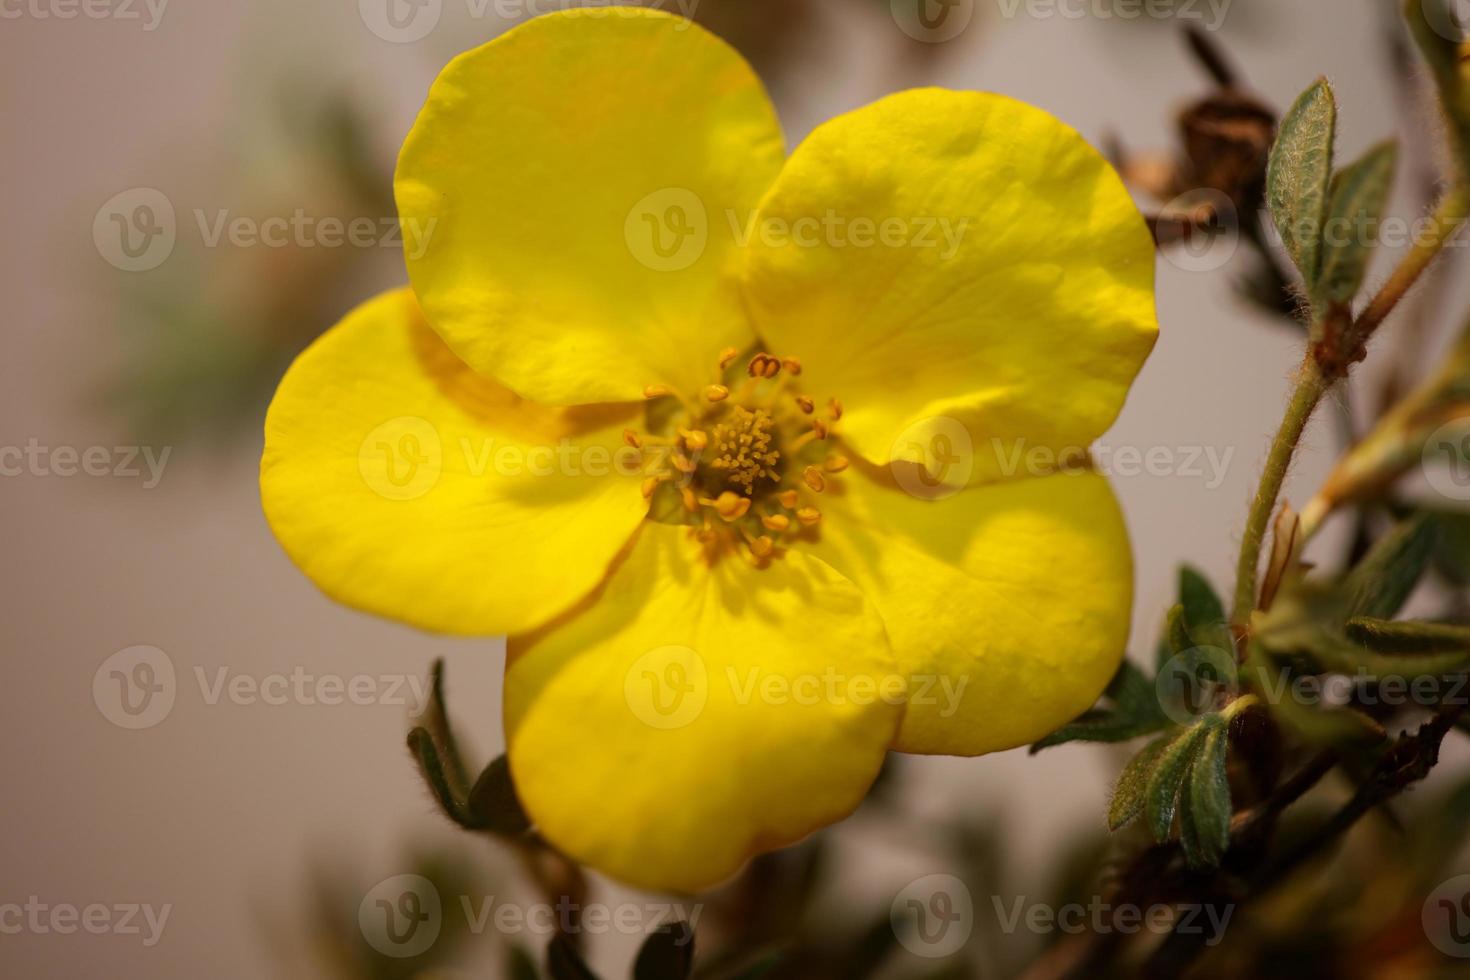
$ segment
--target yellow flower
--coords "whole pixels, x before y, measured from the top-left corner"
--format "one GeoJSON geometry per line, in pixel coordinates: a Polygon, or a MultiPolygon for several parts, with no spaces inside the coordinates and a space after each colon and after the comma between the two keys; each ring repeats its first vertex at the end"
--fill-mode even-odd
{"type": "Polygon", "coordinates": [[[852,811],[890,751],[974,755],[1027,744],[1088,708],[1117,668],[1127,638],[1133,569],[1122,517],[1105,479],[1057,460],[1109,428],[1155,338],[1152,240],[1117,175],[1075,132],[1042,111],[997,95],[929,89],[898,93],[820,126],[788,157],[772,106],[749,66],[724,43],[683,19],[631,8],[571,11],[537,18],[452,61],[435,84],[401,154],[395,184],[412,287],[369,300],[314,344],[286,374],[268,414],[261,480],[265,514],[286,552],[331,597],[358,608],[445,633],[509,636],[503,715],[510,763],[522,802],[544,836],[575,859],[639,886],[695,891],[723,880],[753,854],[788,844],[852,811]]]}

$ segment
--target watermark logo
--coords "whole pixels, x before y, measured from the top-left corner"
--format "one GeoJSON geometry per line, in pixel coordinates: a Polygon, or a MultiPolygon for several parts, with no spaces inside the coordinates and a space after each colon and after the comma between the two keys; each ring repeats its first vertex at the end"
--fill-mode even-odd
{"type": "Polygon", "coordinates": [[[890,923],[895,935],[906,949],[920,957],[941,958],[950,956],[964,948],[972,934],[974,926],[974,907],[971,893],[962,880],[950,874],[931,874],[913,881],[900,891],[891,904],[890,923]]]}
{"type": "Polygon", "coordinates": [[[1156,236],[1161,246],[1160,251],[1167,262],[1185,272],[1214,272],[1229,263],[1239,249],[1241,234],[1239,215],[1233,201],[1224,193],[1211,189],[1195,189],[1173,198],[1160,209],[1156,223],[1156,236]]]}
{"type": "Polygon", "coordinates": [[[1445,497],[1457,501],[1470,501],[1470,416],[1449,422],[1435,431],[1425,443],[1422,460],[1424,474],[1427,481],[1434,490],[1445,497]]]}
{"type": "Polygon", "coordinates": [[[1156,679],[1156,693],[1159,704],[1166,717],[1180,725],[1189,726],[1216,709],[1222,695],[1236,688],[1238,678],[1235,657],[1228,651],[1217,647],[1201,646],[1186,650],[1170,658],[1161,666],[1156,679]]]}
{"type": "Polygon", "coordinates": [[[708,699],[709,679],[707,667],[702,657],[691,647],[667,644],[649,651],[637,659],[625,675],[624,693],[626,702],[634,715],[650,727],[666,730],[682,728],[694,722],[703,711],[708,699]]]}
{"type": "Polygon", "coordinates": [[[177,680],[173,663],[166,653],[157,647],[138,645],[118,651],[103,661],[94,674],[92,689],[94,703],[104,717],[121,728],[135,730],[150,728],[162,722],[172,711],[177,696],[177,680]]]}
{"type": "Polygon", "coordinates": [[[901,488],[912,496],[926,500],[936,500],[951,496],[966,486],[973,471],[975,460],[973,443],[968,428],[958,420],[950,417],[937,416],[920,420],[906,427],[895,440],[890,450],[890,470],[901,488]]]}
{"type": "Polygon", "coordinates": [[[358,456],[359,471],[363,480],[372,491],[389,500],[406,501],[420,498],[432,490],[440,478],[443,464],[443,451],[438,431],[431,423],[421,417],[405,416],[389,420],[374,428],[361,443],[358,456]]]}
{"type": "Polygon", "coordinates": [[[359,0],[358,5],[362,21],[374,35],[389,43],[411,43],[423,39],[438,25],[442,12],[442,0],[359,0]]]}
{"type": "Polygon", "coordinates": [[[942,43],[953,39],[965,31],[975,14],[975,0],[891,0],[890,6],[893,19],[899,28],[912,39],[926,43],[942,43]]]}
{"type": "Polygon", "coordinates": [[[1423,5],[1424,16],[1431,28],[1439,35],[1453,42],[1460,44],[1470,41],[1470,0],[1427,0],[1423,5]]]}
{"type": "Polygon", "coordinates": [[[1426,899],[1421,912],[1421,922],[1427,937],[1437,950],[1449,956],[1459,958],[1470,958],[1470,875],[1460,875],[1443,882],[1426,899]]]}
{"type": "Polygon", "coordinates": [[[692,191],[682,188],[665,188],[644,197],[631,208],[625,219],[624,235],[627,246],[636,260],[646,267],[658,272],[672,272],[687,269],[701,258],[708,244],[709,230],[708,214],[701,199],[692,191]]]}
{"type": "Polygon", "coordinates": [[[119,192],[103,204],[94,217],[93,228],[94,243],[100,255],[110,264],[123,271],[140,272],[152,270],[163,264],[172,253],[177,241],[177,221],[172,203],[162,192],[152,188],[140,187],[119,192]]]}
{"type": "Polygon", "coordinates": [[[373,949],[386,956],[400,958],[419,956],[428,950],[438,938],[442,925],[443,914],[441,898],[433,883],[422,875],[402,874],[381,881],[364,896],[358,911],[358,922],[362,935],[373,949]]]}

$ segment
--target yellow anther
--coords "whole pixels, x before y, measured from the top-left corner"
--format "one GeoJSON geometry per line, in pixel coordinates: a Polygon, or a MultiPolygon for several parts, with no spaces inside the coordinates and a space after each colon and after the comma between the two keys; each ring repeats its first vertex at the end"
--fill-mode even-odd
{"type": "Polygon", "coordinates": [[[738,349],[734,347],[726,347],[720,352],[718,362],[720,370],[723,371],[740,355],[738,349]]]}
{"type": "Polygon", "coordinates": [[[814,418],[811,424],[812,432],[816,439],[824,440],[828,437],[829,431],[827,425],[820,420],[814,418]]]}
{"type": "Polygon", "coordinates": [[[782,515],[767,515],[761,517],[761,523],[767,529],[774,532],[785,532],[790,526],[790,519],[782,515]]]}
{"type": "Polygon", "coordinates": [[[718,384],[713,384],[706,388],[704,394],[706,399],[714,404],[723,401],[729,397],[729,390],[726,386],[718,384]]]}
{"type": "Polygon", "coordinates": [[[818,467],[813,466],[807,466],[803,473],[803,481],[813,492],[820,493],[826,488],[826,482],[824,476],[818,467]]]}
{"type": "Polygon", "coordinates": [[[699,505],[696,495],[692,489],[686,486],[681,489],[681,493],[682,505],[687,512],[694,513],[698,511],[699,505]]]}
{"type": "Polygon", "coordinates": [[[824,463],[824,469],[829,473],[839,473],[849,468],[850,462],[847,457],[835,454],[828,457],[824,463]]]}
{"type": "Polygon", "coordinates": [[[792,489],[781,492],[777,495],[777,499],[784,508],[791,509],[795,509],[799,501],[799,494],[797,490],[792,489]]]}
{"type": "Polygon", "coordinates": [[[840,420],[843,414],[843,406],[840,400],[835,397],[829,400],[829,407],[831,414],[831,418],[833,422],[840,420]]]}
{"type": "Polygon", "coordinates": [[[703,430],[689,430],[680,428],[679,433],[688,449],[695,452],[703,451],[708,446],[708,436],[703,430]]]}
{"type": "Polygon", "coordinates": [[[794,376],[802,374],[802,365],[798,359],[791,357],[784,357],[780,361],[787,372],[794,376]]]}
{"type": "Polygon", "coordinates": [[[668,395],[672,393],[667,386],[659,384],[649,384],[643,390],[643,397],[646,399],[652,399],[668,395]]]}
{"type": "Polygon", "coordinates": [[[652,476],[645,479],[641,485],[642,496],[646,499],[651,498],[661,481],[661,478],[657,476],[652,476]]]}
{"type": "Polygon", "coordinates": [[[622,435],[623,441],[629,446],[633,448],[642,448],[642,441],[636,432],[630,428],[625,428],[622,435]]]}
{"type": "Polygon", "coordinates": [[[731,491],[723,491],[714,502],[715,509],[724,520],[728,522],[738,520],[747,514],[752,503],[749,498],[731,491]]]}
{"type": "Polygon", "coordinates": [[[799,521],[806,526],[815,526],[821,519],[821,514],[816,508],[810,507],[804,507],[797,510],[796,515],[799,521]]]}
{"type": "Polygon", "coordinates": [[[695,472],[696,464],[688,457],[682,453],[675,452],[672,456],[672,460],[675,467],[681,472],[687,474],[691,474],[695,472]]]}
{"type": "Polygon", "coordinates": [[[768,558],[773,552],[774,548],[774,544],[772,540],[769,536],[763,535],[749,541],[750,552],[757,558],[768,558]]]}
{"type": "Polygon", "coordinates": [[[805,395],[798,395],[795,400],[802,412],[806,414],[812,414],[815,407],[813,400],[809,397],[805,395]]]}
{"type": "Polygon", "coordinates": [[[754,378],[773,378],[780,372],[782,365],[781,360],[766,353],[757,353],[748,364],[748,374],[754,378]]]}

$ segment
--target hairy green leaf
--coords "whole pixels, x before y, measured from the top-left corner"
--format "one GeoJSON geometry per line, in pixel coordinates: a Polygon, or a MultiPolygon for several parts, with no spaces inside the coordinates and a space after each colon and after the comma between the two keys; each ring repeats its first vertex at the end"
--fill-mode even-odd
{"type": "Polygon", "coordinates": [[[1188,815],[1186,853],[1193,856],[1195,866],[1216,867],[1229,844],[1229,830],[1231,815],[1231,799],[1227,776],[1228,725],[1222,721],[1210,727],[1189,770],[1187,811],[1188,815]]]}
{"type": "Polygon", "coordinates": [[[1310,291],[1314,291],[1320,271],[1322,226],[1326,215],[1332,171],[1337,105],[1330,85],[1324,77],[1302,94],[1283,119],[1268,163],[1267,184],[1268,203],[1282,241],[1301,274],[1310,291]]]}
{"type": "Polygon", "coordinates": [[[1122,771],[1114,789],[1108,813],[1108,827],[1112,832],[1125,826],[1137,817],[1144,809],[1148,782],[1162,753],[1172,743],[1172,735],[1163,735],[1150,742],[1132,758],[1122,771]]]}
{"type": "Polygon", "coordinates": [[[1184,731],[1162,751],[1154,766],[1145,789],[1145,808],[1148,824],[1154,840],[1161,843],[1169,839],[1175,814],[1180,800],[1184,779],[1210,724],[1209,719],[1184,731]]]}
{"type": "Polygon", "coordinates": [[[1366,617],[1351,619],[1347,624],[1347,633],[1350,639],[1362,644],[1378,654],[1442,652],[1470,652],[1470,626],[1454,624],[1420,621],[1391,621],[1366,617]]]}
{"type": "Polygon", "coordinates": [[[504,836],[516,836],[530,829],[531,823],[520,801],[510,774],[507,757],[503,754],[492,761],[481,774],[469,794],[467,803],[469,812],[477,827],[504,836]]]}
{"type": "Polygon", "coordinates": [[[694,932],[686,922],[678,922],[655,931],[648,936],[640,950],[635,963],[633,973],[634,980],[687,980],[692,971],[694,951],[694,932]]]}
{"type": "Polygon", "coordinates": [[[1377,145],[1360,159],[1338,173],[1332,184],[1331,200],[1323,230],[1322,269],[1317,292],[1329,304],[1350,304],[1361,286],[1378,239],[1380,222],[1392,188],[1398,157],[1397,142],[1390,141],[1377,145]]]}
{"type": "Polygon", "coordinates": [[[1375,545],[1343,583],[1348,605],[1348,616],[1387,619],[1398,613],[1421,578],[1435,551],[1438,529],[1437,521],[1429,513],[1420,513],[1400,524],[1375,545]]]}
{"type": "Polygon", "coordinates": [[[1194,645],[1219,647],[1228,650],[1233,649],[1233,643],[1223,602],[1203,574],[1193,567],[1186,565],[1179,569],[1179,597],[1183,612],[1184,625],[1194,645]]]}
{"type": "Polygon", "coordinates": [[[1034,754],[1044,749],[1072,742],[1118,743],[1160,730],[1169,723],[1161,711],[1153,684],[1136,665],[1125,659],[1104,693],[1104,698],[1112,702],[1110,707],[1092,709],[1073,721],[1033,744],[1029,753],[1034,754]]]}
{"type": "Polygon", "coordinates": [[[580,952],[564,934],[559,933],[550,940],[547,950],[547,969],[552,980],[597,980],[597,976],[586,963],[580,952]]]}

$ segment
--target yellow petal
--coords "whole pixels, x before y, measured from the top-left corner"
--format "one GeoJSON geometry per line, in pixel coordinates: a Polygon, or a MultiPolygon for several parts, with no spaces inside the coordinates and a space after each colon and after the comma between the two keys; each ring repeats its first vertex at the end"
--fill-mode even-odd
{"type": "Polygon", "coordinates": [[[645,385],[666,384],[686,389],[714,380],[717,356],[725,346],[745,347],[753,336],[740,305],[735,234],[779,171],[785,146],[773,108],[752,70],[731,47],[687,20],[646,9],[575,9],[538,17],[455,59],[440,75],[401,152],[395,183],[410,277],[431,324],[468,363],[524,396],[551,405],[640,399],[645,385]]]}
{"type": "Polygon", "coordinates": [[[510,763],[523,804],[543,835],[577,860],[640,888],[698,891],[731,876],[751,855],[788,844],[848,814],[860,801],[878,771],[902,707],[901,679],[894,674],[880,620],[853,585],[812,557],[794,552],[760,570],[729,557],[710,567],[684,528],[648,523],[603,588],[578,609],[532,636],[510,638],[504,714],[510,763]]]}
{"type": "Polygon", "coordinates": [[[646,512],[638,453],[622,445],[621,433],[633,410],[623,405],[557,410],[534,405],[470,371],[425,324],[408,288],[381,295],[359,307],[300,356],[284,377],[267,414],[261,474],[262,501],[268,522],[291,559],[330,596],[346,604],[432,630],[462,634],[495,634],[532,628],[569,607],[595,587],[646,512]]]}
{"type": "Polygon", "coordinates": [[[961,426],[976,449],[973,481],[1000,476],[991,440],[1057,449],[1087,446],[1111,425],[1158,332],[1153,303],[1154,249],[1148,230],[1115,171],[1075,131],[1039,109],[993,94],[926,89],[899,93],[826,123],[797,148],[760,209],[752,241],[746,286],[758,331],[776,354],[801,358],[804,389],[820,398],[839,396],[846,408],[838,431],[867,458],[881,464],[933,439],[936,418],[961,426]]]}
{"type": "Polygon", "coordinates": [[[919,499],[904,492],[883,471],[854,467],[843,475],[840,492],[824,495],[821,540],[810,550],[859,585],[882,613],[900,671],[909,678],[910,700],[895,748],[914,753],[973,755],[1029,744],[1080,714],[1101,694],[1122,659],[1129,630],[1132,592],[1131,551],[1122,517],[1107,481],[1092,471],[975,486],[940,500],[919,499]]]}

